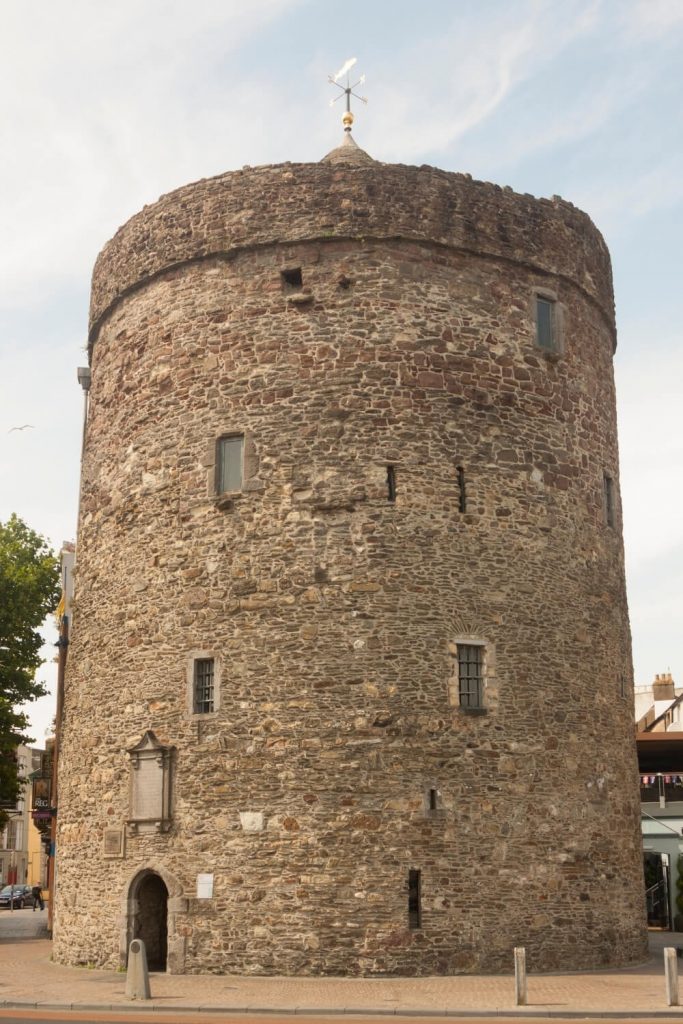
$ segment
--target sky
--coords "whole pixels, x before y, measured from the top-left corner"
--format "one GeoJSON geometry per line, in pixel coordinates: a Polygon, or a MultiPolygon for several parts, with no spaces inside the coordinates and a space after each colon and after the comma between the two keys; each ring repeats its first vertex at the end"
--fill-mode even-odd
{"type": "MultiPolygon", "coordinates": [[[[683,685],[683,632],[679,629],[683,549],[683,433],[679,425],[683,396],[683,294],[680,253],[683,224],[683,0],[396,0],[121,0],[105,5],[86,0],[0,1],[0,521],[15,512],[56,546],[75,538],[83,401],[75,369],[85,364],[90,272],[101,246],[143,205],[188,182],[247,165],[316,161],[341,141],[341,105],[327,79],[354,55],[369,103],[357,108],[354,138],[373,158],[387,162],[434,165],[539,196],[561,195],[588,213],[604,235],[612,255],[619,340],[616,354],[623,517],[636,685],[668,670],[683,685]]],[[[30,707],[34,736],[41,745],[55,709],[52,696],[30,707]]],[[[54,626],[49,623],[43,681],[54,690],[54,626]]]]}

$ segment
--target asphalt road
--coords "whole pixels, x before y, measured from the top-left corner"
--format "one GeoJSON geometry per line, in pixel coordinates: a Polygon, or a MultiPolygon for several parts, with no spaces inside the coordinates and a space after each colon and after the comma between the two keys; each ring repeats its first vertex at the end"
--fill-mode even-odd
{"type": "Polygon", "coordinates": [[[15,941],[23,939],[31,939],[42,937],[47,934],[47,909],[42,911],[29,908],[11,910],[3,908],[0,912],[0,940],[10,940],[15,941]]]}

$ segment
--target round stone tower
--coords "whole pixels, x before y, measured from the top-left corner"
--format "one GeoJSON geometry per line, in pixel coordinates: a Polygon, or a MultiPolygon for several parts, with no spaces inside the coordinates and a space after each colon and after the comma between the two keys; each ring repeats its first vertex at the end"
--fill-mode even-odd
{"type": "Polygon", "coordinates": [[[176,972],[426,974],[511,970],[513,946],[525,946],[530,970],[629,964],[645,956],[645,928],[612,363],[615,335],[609,255],[589,217],[558,197],[545,201],[438,169],[378,164],[348,139],[320,163],[248,168],[180,188],[134,216],[102,251],[94,271],[90,341],[92,384],[83,461],[76,596],[61,738],[55,955],[63,963],[119,964],[132,937],[144,938],[152,965],[176,972]]]}

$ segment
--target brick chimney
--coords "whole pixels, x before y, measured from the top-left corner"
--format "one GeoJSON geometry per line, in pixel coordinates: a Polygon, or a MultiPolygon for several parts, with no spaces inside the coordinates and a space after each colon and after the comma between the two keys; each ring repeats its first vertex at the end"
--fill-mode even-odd
{"type": "Polygon", "coordinates": [[[653,701],[668,700],[672,700],[675,698],[674,683],[671,673],[657,674],[653,683],[653,701]]]}

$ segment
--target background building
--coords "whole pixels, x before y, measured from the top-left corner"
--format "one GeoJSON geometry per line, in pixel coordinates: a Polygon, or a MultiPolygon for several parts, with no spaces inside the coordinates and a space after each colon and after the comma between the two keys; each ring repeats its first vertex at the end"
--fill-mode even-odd
{"type": "Polygon", "coordinates": [[[670,673],[657,675],[651,686],[636,687],[636,733],[641,789],[641,812],[648,921],[650,926],[683,931],[683,913],[676,903],[680,892],[683,903],[683,863],[678,863],[683,851],[683,726],[680,709],[683,698],[670,673]]]}
{"type": "Polygon", "coordinates": [[[40,845],[38,834],[31,817],[31,790],[30,775],[40,764],[42,751],[21,745],[16,750],[20,778],[25,781],[20,798],[14,808],[9,809],[10,819],[5,828],[0,834],[0,880],[4,886],[13,882],[33,884],[41,878],[41,872],[44,867],[40,853],[36,848],[36,844],[40,845]]]}
{"type": "Polygon", "coordinates": [[[634,687],[635,703],[635,714],[638,732],[683,731],[683,719],[681,715],[680,706],[683,699],[683,688],[676,686],[670,672],[656,675],[653,684],[634,687]]]}
{"type": "Polygon", "coordinates": [[[609,256],[587,216],[559,198],[541,200],[436,169],[377,164],[348,138],[319,164],[248,168],[181,188],[133,217],[101,252],[93,277],[90,344],[92,379],[84,450],[73,634],[67,670],[61,740],[55,957],[62,962],[120,963],[133,936],[144,938],[152,966],[177,971],[422,974],[509,969],[514,945],[525,945],[531,970],[632,963],[646,954],[629,634],[624,581],[612,359],[615,335],[609,256]]]}

